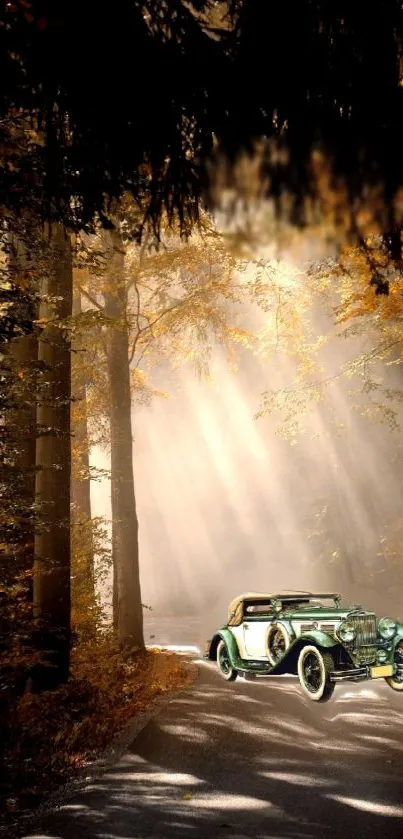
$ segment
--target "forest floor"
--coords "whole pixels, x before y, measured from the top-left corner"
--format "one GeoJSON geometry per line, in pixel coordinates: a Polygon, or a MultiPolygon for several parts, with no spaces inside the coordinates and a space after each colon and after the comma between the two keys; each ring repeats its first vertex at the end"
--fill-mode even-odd
{"type": "Polygon", "coordinates": [[[111,641],[106,639],[100,644],[82,644],[73,651],[70,682],[55,691],[38,694],[30,693],[9,700],[0,720],[0,834],[24,816],[38,808],[50,793],[78,776],[112,746],[117,737],[138,717],[147,712],[165,695],[181,688],[192,681],[193,672],[185,660],[171,652],[155,649],[149,650],[125,660],[111,641]]]}

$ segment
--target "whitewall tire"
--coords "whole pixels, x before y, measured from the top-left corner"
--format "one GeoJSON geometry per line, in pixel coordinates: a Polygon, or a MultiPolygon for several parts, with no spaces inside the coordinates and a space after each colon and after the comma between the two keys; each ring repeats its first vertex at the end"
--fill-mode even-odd
{"type": "Polygon", "coordinates": [[[227,681],[234,681],[237,677],[238,673],[233,667],[231,663],[227,647],[224,641],[221,639],[217,647],[217,665],[221,676],[227,681]]]}
{"type": "Polygon", "coordinates": [[[391,688],[396,691],[403,691],[403,681],[396,680],[396,679],[392,677],[388,677],[387,679],[386,677],[386,681],[391,688]]]}
{"type": "Polygon", "coordinates": [[[334,689],[334,685],[330,680],[330,674],[334,668],[333,658],[330,653],[324,652],[312,645],[306,645],[301,650],[298,660],[298,674],[301,686],[305,694],[313,701],[325,701],[330,698],[334,689]]]}

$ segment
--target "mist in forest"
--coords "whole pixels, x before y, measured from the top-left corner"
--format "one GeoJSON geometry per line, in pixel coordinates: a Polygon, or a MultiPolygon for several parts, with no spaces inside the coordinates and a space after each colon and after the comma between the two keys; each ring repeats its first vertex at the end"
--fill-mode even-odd
{"type": "MultiPolygon", "coordinates": [[[[241,591],[322,590],[339,591],[347,601],[403,617],[401,560],[395,544],[402,510],[402,448],[398,432],[361,414],[350,392],[360,382],[341,377],[325,390],[324,397],[302,420],[305,431],[290,441],[277,433],[281,418],[275,415],[253,419],[260,406],[262,392],[272,388],[291,387],[295,376],[295,361],[282,353],[267,360],[242,349],[237,374],[230,371],[223,348],[215,347],[211,361],[212,383],[200,381],[188,364],[175,371],[160,368],[153,382],[170,394],[168,399],[155,398],[150,406],[133,406],[134,465],[139,523],[140,556],[143,602],[152,607],[154,620],[176,617],[201,618],[207,634],[225,621],[228,602],[241,591]]],[[[337,376],[342,366],[364,348],[364,338],[332,341],[321,354],[322,378],[337,376]]],[[[110,516],[110,492],[107,480],[92,486],[93,514],[110,516]]],[[[332,328],[332,322],[319,309],[313,325],[319,335],[332,328]]],[[[95,464],[107,467],[106,455],[98,451],[92,453],[95,464]]],[[[398,386],[399,368],[383,369],[382,375],[394,376],[394,386],[398,386]]],[[[248,314],[248,328],[255,326],[262,316],[251,310],[248,314]]],[[[370,396],[357,398],[364,410],[370,396]]]]}

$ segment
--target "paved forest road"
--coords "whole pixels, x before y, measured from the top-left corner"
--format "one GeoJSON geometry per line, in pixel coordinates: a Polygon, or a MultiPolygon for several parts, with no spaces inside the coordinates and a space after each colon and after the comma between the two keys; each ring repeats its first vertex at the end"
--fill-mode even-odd
{"type": "Polygon", "coordinates": [[[403,837],[403,696],[394,693],[384,682],[338,689],[330,702],[319,705],[303,698],[296,680],[283,678],[248,683],[241,679],[232,684],[224,683],[211,664],[199,663],[199,677],[194,686],[170,703],[148,724],[119,763],[50,817],[41,829],[24,834],[31,839],[174,839],[267,839],[271,837],[337,839],[385,839],[403,837]]]}

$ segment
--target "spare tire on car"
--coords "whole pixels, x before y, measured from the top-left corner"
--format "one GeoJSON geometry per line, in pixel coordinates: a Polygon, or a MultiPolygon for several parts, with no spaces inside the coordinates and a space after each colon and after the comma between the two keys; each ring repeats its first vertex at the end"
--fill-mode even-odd
{"type": "Polygon", "coordinates": [[[271,665],[274,667],[281,659],[290,646],[290,637],[285,627],[281,624],[272,624],[268,630],[267,639],[267,657],[271,665]]]}

